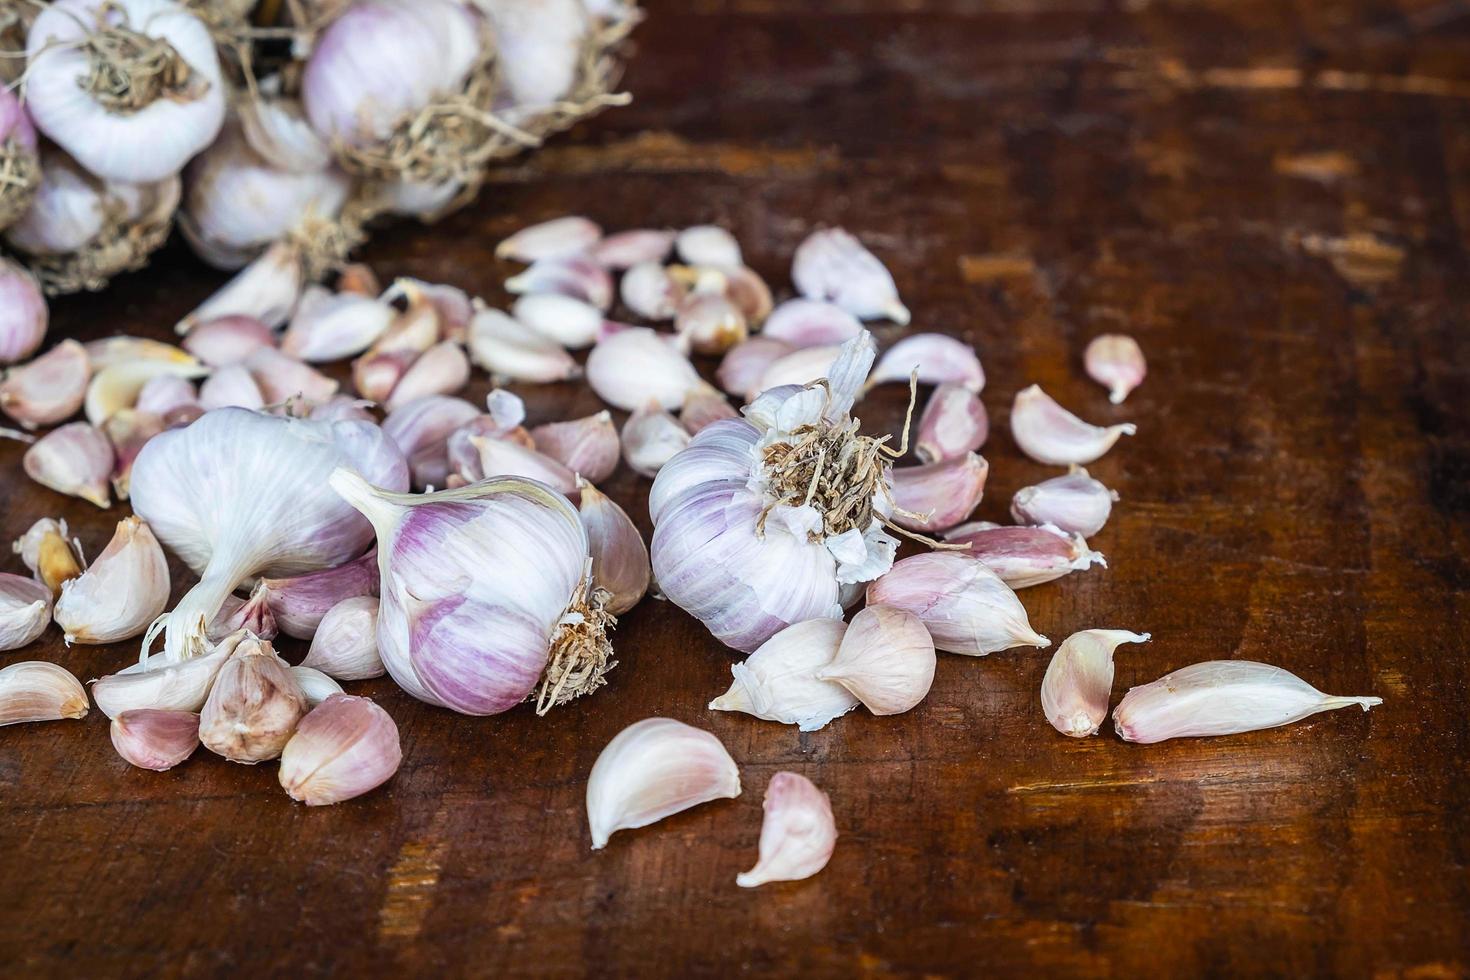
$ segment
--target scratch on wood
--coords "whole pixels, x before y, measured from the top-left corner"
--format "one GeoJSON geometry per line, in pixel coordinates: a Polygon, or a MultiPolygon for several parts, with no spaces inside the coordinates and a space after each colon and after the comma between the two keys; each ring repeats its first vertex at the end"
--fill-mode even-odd
{"type": "Polygon", "coordinates": [[[1298,247],[1307,254],[1326,259],[1338,274],[1355,285],[1365,286],[1385,283],[1398,277],[1405,255],[1403,248],[1382,239],[1370,232],[1355,231],[1343,236],[1290,232],[1286,237],[1287,244],[1298,247]]]}
{"type": "Polygon", "coordinates": [[[812,176],[835,169],[838,162],[835,151],[813,147],[780,148],[742,145],[728,142],[694,143],[668,131],[644,131],[624,140],[595,145],[552,145],[527,158],[522,165],[491,170],[490,182],[518,183],[551,175],[583,175],[609,172],[654,173],[714,172],[739,177],[812,176]]]}
{"type": "Polygon", "coordinates": [[[437,810],[424,839],[406,841],[400,849],[396,860],[388,875],[384,899],[379,916],[379,939],[384,942],[414,940],[421,931],[432,901],[433,893],[438,884],[442,861],[448,845],[442,840],[446,810],[437,810]]]}
{"type": "Polygon", "coordinates": [[[1128,778],[1085,780],[1061,782],[1048,782],[1021,784],[1007,788],[1007,793],[1021,795],[1062,791],[1104,789],[1127,786],[1148,785],[1165,781],[1161,776],[1145,776],[1144,777],[1128,778]]]}
{"type": "Polygon", "coordinates": [[[1326,184],[1342,178],[1356,176],[1359,170],[1356,160],[1341,151],[1329,150],[1325,151],[1294,154],[1277,154],[1273,160],[1273,168],[1277,174],[1316,181],[1326,184]]]}
{"type": "Polygon", "coordinates": [[[1036,268],[1034,261],[1029,256],[1006,254],[960,255],[958,262],[961,275],[966,283],[979,284],[1013,278],[1029,278],[1035,274],[1036,268]]]}

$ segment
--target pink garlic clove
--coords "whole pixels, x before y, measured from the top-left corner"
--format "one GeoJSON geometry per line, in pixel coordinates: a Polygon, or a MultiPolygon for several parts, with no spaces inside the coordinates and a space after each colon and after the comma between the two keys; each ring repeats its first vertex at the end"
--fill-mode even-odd
{"type": "Polygon", "coordinates": [[[193,382],[183,377],[170,374],[158,374],[146,381],[140,389],[133,407],[139,412],[150,413],[162,417],[178,409],[198,404],[198,394],[193,382]]]}
{"type": "Polygon", "coordinates": [[[182,342],[182,348],[207,365],[217,368],[239,364],[258,348],[275,346],[275,334],[257,319],[248,316],[234,315],[207,321],[194,328],[182,342]]]}
{"type": "Polygon", "coordinates": [[[199,715],[189,711],[150,709],[145,708],[122,712],[111,720],[111,740],[119,755],[129,764],[139,768],[160,772],[166,771],[185,761],[199,746],[199,715]]]}
{"type": "Polygon", "coordinates": [[[1121,404],[1130,392],[1142,382],[1146,374],[1146,363],[1142,352],[1136,341],[1130,336],[1118,334],[1107,334],[1093,338],[1084,351],[1084,366],[1089,376],[1100,384],[1109,389],[1109,399],[1114,404],[1121,404]]]}
{"type": "Polygon", "coordinates": [[[754,385],[743,393],[748,401],[752,401],[763,392],[786,385],[804,386],[829,375],[832,365],[843,349],[839,346],[817,346],[797,349],[773,361],[762,374],[754,385]]]}
{"type": "Polygon", "coordinates": [[[111,505],[109,482],[114,466],[114,451],[106,436],[87,422],[75,422],[53,430],[39,440],[26,451],[23,458],[23,469],[32,480],[60,493],[78,497],[105,509],[111,505]]]}
{"type": "Polygon", "coordinates": [[[496,258],[531,263],[539,260],[582,252],[594,246],[602,236],[601,228],[589,219],[578,216],[568,216],[542,222],[522,229],[499,243],[495,251],[496,258]]]}
{"type": "Polygon", "coordinates": [[[243,363],[267,405],[281,405],[297,397],[313,404],[324,402],[336,394],[340,386],[338,382],[307,365],[284,354],[274,348],[261,348],[252,353],[243,363]]]}
{"type": "Polygon", "coordinates": [[[930,691],[936,667],[934,640],[920,619],[907,611],[884,605],[871,605],[854,615],[833,660],[815,673],[816,679],[833,681],[845,687],[875,715],[889,715],[903,713],[917,706],[930,691]]]}
{"type": "Polygon", "coordinates": [[[653,402],[629,416],[624,426],[621,435],[623,457],[634,471],[651,479],[674,456],[689,445],[691,434],[669,413],[653,402]]]}
{"type": "Polygon", "coordinates": [[[414,351],[399,350],[366,354],[353,361],[352,368],[353,387],[360,396],[372,402],[384,402],[418,359],[420,354],[414,351]]]}
{"type": "Polygon", "coordinates": [[[621,615],[634,607],[648,590],[651,578],[649,553],[640,533],[627,514],[619,505],[584,480],[580,489],[579,515],[588,537],[588,552],[593,560],[593,574],[595,585],[611,594],[604,608],[614,615],[621,615]]]}
{"type": "Polygon", "coordinates": [[[208,625],[205,631],[210,641],[217,643],[234,633],[243,629],[264,640],[273,640],[278,634],[279,628],[270,607],[269,589],[258,583],[247,600],[231,594],[224,600],[219,611],[208,625]]]}
{"type": "Polygon", "coordinates": [[[629,268],[622,278],[619,291],[623,303],[639,317],[655,321],[666,321],[674,318],[686,294],[684,286],[677,282],[663,265],[656,262],[644,262],[629,268]]]}
{"type": "Polygon", "coordinates": [[[44,340],[49,320],[48,308],[36,279],[26,268],[15,262],[0,256],[0,364],[13,364],[31,356],[44,340]]]}
{"type": "Polygon", "coordinates": [[[707,386],[686,356],[651,329],[637,328],[619,332],[596,345],[588,357],[586,368],[588,382],[602,401],[625,411],[634,411],[653,401],[666,410],[678,409],[689,393],[707,386]]]}
{"type": "Polygon", "coordinates": [[[1086,469],[1076,466],[1072,472],[1017,491],[1011,502],[1011,514],[1018,523],[1038,525],[1051,524],[1065,532],[1090,537],[1102,529],[1110,515],[1112,504],[1119,499],[1117,494],[1089,475],[1086,469]]]}
{"type": "Polygon", "coordinates": [[[973,347],[952,337],[935,333],[920,333],[903,338],[885,353],[877,362],[867,382],[867,388],[886,382],[908,383],[914,371],[918,371],[918,382],[922,384],[957,384],[977,394],[983,390],[985,383],[984,370],[973,347]]]}
{"type": "Polygon", "coordinates": [[[926,405],[919,422],[915,453],[925,463],[935,463],[964,456],[979,449],[988,438],[988,416],[979,396],[961,384],[950,382],[936,386],[926,405]]]}
{"type": "Polygon", "coordinates": [[[676,232],[669,230],[636,229],[612,234],[595,243],[588,251],[590,257],[606,269],[625,270],[642,263],[661,263],[666,260],[674,244],[676,232]]]}
{"type": "Polygon", "coordinates": [[[164,418],[160,415],[128,409],[122,409],[116,412],[103,423],[101,430],[113,447],[114,459],[112,485],[119,499],[128,499],[129,493],[131,468],[135,459],[146,443],[167,428],[164,418]]]}
{"type": "Polygon", "coordinates": [[[227,407],[239,407],[252,410],[259,410],[265,406],[264,398],[249,369],[243,364],[236,363],[217,368],[200,386],[199,403],[206,411],[227,407]]]}
{"type": "Polygon", "coordinates": [[[399,731],[389,714],[369,699],[334,693],[305,715],[281,754],[279,781],[291,798],[308,806],[331,805],[361,796],[388,781],[398,770],[402,757],[399,731]]]}
{"type": "Polygon", "coordinates": [[[944,536],[947,543],[969,546],[962,554],[981,560],[1014,590],[1045,583],[1095,564],[1107,567],[1102,553],[1089,550],[1087,543],[1080,535],[1069,535],[1054,526],[1047,525],[1036,527],[1003,526],[987,522],[978,522],[952,529],[944,536]]]}
{"type": "Polygon", "coordinates": [[[684,229],[677,234],[674,245],[679,257],[685,264],[697,266],[740,266],[743,261],[740,247],[733,235],[725,229],[714,225],[700,225],[684,229]]]}
{"type": "Polygon", "coordinates": [[[6,652],[26,646],[41,636],[51,621],[52,601],[51,590],[42,582],[11,573],[0,573],[0,652],[6,652]]]}
{"type": "Polygon", "coordinates": [[[758,326],[772,313],[773,299],[769,286],[755,271],[745,266],[673,266],[668,271],[675,279],[698,294],[722,296],[737,310],[750,328],[758,326]]]}
{"type": "Polygon", "coordinates": [[[547,292],[524,295],[517,299],[511,311],[517,321],[567,349],[580,349],[590,346],[597,341],[604,319],[602,310],[596,306],[570,296],[547,292]]]}
{"type": "Polygon", "coordinates": [[[621,444],[617,430],[606,410],[593,415],[571,421],[543,424],[530,430],[535,449],[559,462],[588,482],[597,483],[605,479],[615,470],[621,451],[621,444]]]}
{"type": "Polygon", "coordinates": [[[470,364],[462,347],[453,341],[442,341],[417,358],[394,387],[384,406],[391,411],[413,401],[432,396],[448,395],[460,390],[469,382],[470,364]]]}
{"type": "Polygon", "coordinates": [[[853,315],[835,304],[820,300],[796,298],[784,302],[775,308],[766,319],[761,330],[761,336],[783,341],[795,347],[839,345],[862,333],[862,323],[853,315]]]}
{"type": "Polygon", "coordinates": [[[442,395],[430,395],[398,405],[392,409],[382,423],[382,429],[402,451],[409,462],[413,484],[418,490],[430,485],[442,486],[450,471],[447,443],[449,437],[454,431],[481,415],[474,406],[464,399],[442,395]]]}
{"type": "Polygon", "coordinates": [[[277,242],[254,260],[176,326],[176,333],[186,335],[202,323],[228,316],[247,316],[262,322],[268,329],[274,329],[285,323],[296,305],[304,285],[302,261],[298,247],[286,242],[277,242]]]}
{"type": "Polygon", "coordinates": [[[386,671],[379,652],[376,633],[380,604],[377,596],[361,596],[346,598],[332,607],[322,619],[312,640],[310,648],[300,666],[318,670],[335,680],[344,681],[365,680],[382,676],[386,671]]]}
{"type": "Polygon", "coordinates": [[[565,380],[580,376],[582,369],[560,345],[520,323],[502,311],[491,309],[482,309],[476,313],[469,326],[468,345],[472,360],[491,374],[494,379],[543,383],[565,380]]]}
{"type": "Polygon", "coordinates": [[[697,434],[700,430],[717,421],[740,418],[738,414],[723,394],[713,389],[702,389],[688,394],[679,414],[679,421],[691,435],[697,434]]]}
{"type": "Polygon", "coordinates": [[[1032,630],[1025,610],[1010,587],[984,563],[950,551],[918,555],[896,562],[891,570],[867,586],[868,605],[885,604],[905,610],[918,617],[929,630],[937,649],[975,657],[1018,646],[1048,647],[1050,640],[1032,630]]]}
{"type": "Polygon", "coordinates": [[[1131,422],[1104,427],[1090,425],[1060,406],[1035,384],[1015,395],[1010,418],[1011,430],[1017,444],[1027,455],[1039,462],[1055,465],[1087,464],[1103,456],[1122,435],[1134,435],[1137,427],[1131,422]]]}
{"type": "Polygon", "coordinates": [[[768,785],[763,802],[764,815],[759,844],[759,860],[752,869],[737,876],[736,883],[741,887],[755,887],[772,882],[801,880],[814,876],[826,866],[835,848],[837,833],[828,796],[802,775],[786,771],[775,773],[768,785]]]}
{"type": "Polygon", "coordinates": [[[951,528],[968,518],[981,501],[989,469],[988,461],[974,452],[962,457],[938,463],[909,467],[895,467],[891,470],[892,494],[895,508],[892,520],[905,529],[927,533],[951,528]]]}
{"type": "Polygon", "coordinates": [[[1379,697],[1328,696],[1290,672],[1268,664],[1237,660],[1197,663],[1175,671],[1151,683],[1130,689],[1113,713],[1116,732],[1126,741],[1149,744],[1177,737],[1205,737],[1249,732],[1290,724],[1317,713],[1357,705],[1365,711],[1382,703],[1379,697]]]}
{"type": "Polygon", "coordinates": [[[1073,737],[1085,737],[1096,734],[1107,714],[1114,674],[1113,656],[1116,647],[1124,643],[1146,643],[1151,638],[1149,633],[1138,634],[1122,630],[1092,629],[1071,634],[1058,648],[1048,666],[1041,685],[1040,698],[1047,719],[1060,733],[1073,737]]]}
{"type": "Polygon", "coordinates": [[[332,293],[320,287],[308,287],[292,317],[280,343],[282,353],[308,363],[330,362],[360,355],[383,336],[398,315],[392,306],[375,298],[352,293],[332,293]]]}
{"type": "Polygon", "coordinates": [[[278,758],[307,712],[306,697],[286,664],[275,652],[270,643],[246,634],[221,667],[202,709],[200,721],[200,741],[210,750],[233,762],[251,764],[278,758]]]}
{"type": "Polygon", "coordinates": [[[559,462],[532,449],[500,439],[471,436],[469,442],[478,450],[480,467],[485,477],[504,476],[518,476],[537,480],[564,494],[572,494],[577,488],[577,475],[559,462]]]}
{"type": "Polygon", "coordinates": [[[605,311],[611,307],[614,296],[614,283],[606,269],[593,258],[581,254],[547,259],[536,262],[523,272],[505,282],[506,291],[515,294],[546,294],[563,296],[605,311]]]}
{"type": "Polygon", "coordinates": [[[347,598],[359,596],[377,596],[381,587],[376,548],[354,560],[334,567],[289,578],[264,578],[259,581],[268,606],[281,632],[293,638],[310,640],[324,617],[331,608],[347,598]]]}
{"type": "Polygon", "coordinates": [[[909,324],[910,313],[900,300],[892,276],[882,263],[851,234],[839,227],[812,232],[798,247],[793,258],[792,279],[799,293],[807,298],[830,300],[862,320],[886,318],[900,325],[909,324]]]}
{"type": "Polygon", "coordinates": [[[679,336],[685,338],[695,353],[707,355],[722,355],[748,336],[746,317],[736,305],[724,295],[695,293],[682,303],[676,315],[675,330],[679,336]]]}
{"type": "Polygon", "coordinates": [[[721,389],[731,395],[746,399],[752,390],[756,390],[763,376],[772,364],[796,350],[795,346],[784,341],[762,335],[750,338],[733,347],[725,356],[716,372],[716,379],[721,389]]]}
{"type": "Polygon", "coordinates": [[[69,338],[63,340],[37,359],[6,372],[4,381],[0,383],[0,409],[27,429],[58,423],[73,415],[82,407],[91,374],[89,358],[82,345],[69,338]]]}

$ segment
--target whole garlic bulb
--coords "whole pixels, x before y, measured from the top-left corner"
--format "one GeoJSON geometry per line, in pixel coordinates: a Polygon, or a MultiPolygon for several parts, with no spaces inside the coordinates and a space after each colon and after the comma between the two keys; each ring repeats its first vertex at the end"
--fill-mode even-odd
{"type": "Polygon", "coordinates": [[[0,174],[5,179],[0,179],[0,230],[9,225],[27,209],[39,179],[39,162],[36,130],[20,101],[8,86],[0,85],[0,174]]]}
{"type": "Polygon", "coordinates": [[[665,596],[706,624],[717,639],[748,653],[789,625],[813,619],[841,619],[840,587],[874,580],[891,566],[898,542],[885,532],[888,458],[879,440],[861,436],[848,412],[874,358],[873,340],[866,332],[844,345],[827,381],[803,388],[791,386],[770,390],[745,409],[746,419],[713,422],[660,470],[650,494],[650,514],[655,524],[651,553],[654,576],[665,596]],[[809,489],[819,482],[823,490],[808,499],[809,489]],[[819,458],[824,470],[814,473],[819,458]]]}
{"type": "Polygon", "coordinates": [[[57,0],[39,12],[27,36],[26,100],[36,127],[102,179],[140,183],[161,181],[178,173],[189,159],[210,144],[220,130],[225,114],[227,93],[214,43],[204,22],[173,0],[57,0]]]}

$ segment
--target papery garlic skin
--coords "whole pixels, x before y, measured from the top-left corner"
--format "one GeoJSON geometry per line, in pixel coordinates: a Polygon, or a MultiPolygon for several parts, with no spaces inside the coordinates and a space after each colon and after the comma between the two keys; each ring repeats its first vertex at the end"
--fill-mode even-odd
{"type": "Polygon", "coordinates": [[[1032,630],[1025,610],[1011,589],[982,561],[949,552],[916,555],[895,563],[890,571],[869,585],[866,598],[869,605],[884,604],[903,609],[918,617],[929,631],[938,650],[977,657],[1018,646],[1047,647],[1051,641],[1032,630]]]}
{"type": "Polygon", "coordinates": [[[90,362],[85,349],[74,340],[67,338],[33,361],[7,371],[0,387],[0,409],[28,429],[60,422],[74,414],[82,407],[91,373],[90,362]]]}
{"type": "Polygon", "coordinates": [[[1107,568],[1107,562],[1101,553],[1091,550],[1080,535],[1070,535],[1051,525],[1036,527],[1009,527],[987,522],[976,522],[951,529],[944,534],[946,543],[969,546],[959,553],[983,562],[1014,590],[1049,582],[1075,571],[1085,570],[1095,564],[1107,568]]]}
{"type": "Polygon", "coordinates": [[[970,453],[963,457],[921,466],[894,467],[891,472],[892,491],[895,508],[893,519],[896,524],[907,529],[922,532],[942,531],[966,520],[980,503],[989,471],[989,464],[983,457],[970,453]]]}
{"type": "Polygon", "coordinates": [[[1074,633],[1061,643],[1049,663],[1040,688],[1040,699],[1045,716],[1051,725],[1063,734],[1073,737],[1085,737],[1096,734],[1107,714],[1114,674],[1113,653],[1120,644],[1149,642],[1151,635],[1121,630],[1093,629],[1074,633]]]}
{"type": "Polygon", "coordinates": [[[947,335],[935,333],[922,333],[905,336],[880,357],[867,383],[869,387],[888,382],[908,383],[915,371],[920,384],[956,384],[978,395],[984,389],[985,377],[979,358],[971,345],[947,335]]]}
{"type": "Polygon", "coordinates": [[[201,712],[199,735],[201,742],[212,751],[234,762],[252,764],[277,758],[307,711],[305,696],[286,663],[277,656],[269,643],[247,635],[221,667],[201,712]]]}
{"type": "Polygon", "coordinates": [[[796,298],[785,301],[775,308],[765,320],[761,328],[761,336],[782,341],[797,347],[822,346],[844,343],[862,332],[862,324],[853,314],[832,303],[821,300],[796,298]]]}
{"type": "Polygon", "coordinates": [[[689,393],[707,386],[687,357],[658,334],[648,328],[632,328],[614,334],[598,343],[589,354],[586,365],[587,379],[596,394],[606,403],[632,413],[651,402],[668,411],[678,410],[689,393]]]}
{"type": "Polygon", "coordinates": [[[946,382],[937,386],[927,402],[919,421],[914,453],[925,463],[935,463],[964,456],[979,449],[986,442],[989,432],[988,414],[978,395],[959,382],[946,382]]]}
{"type": "Polygon", "coordinates": [[[42,635],[50,621],[52,598],[50,589],[43,583],[16,574],[0,573],[0,652],[18,649],[29,644],[42,635]]]}
{"type": "Polygon", "coordinates": [[[1087,346],[1084,353],[1084,364],[1089,377],[1109,389],[1109,400],[1114,404],[1121,404],[1132,390],[1142,382],[1146,374],[1146,363],[1139,345],[1131,336],[1118,334],[1105,334],[1094,338],[1087,346]]]}
{"type": "Polygon", "coordinates": [[[247,600],[231,595],[223,603],[219,612],[207,628],[206,635],[210,641],[219,642],[242,629],[264,640],[272,640],[278,635],[279,629],[269,605],[266,588],[258,583],[247,600]]]}
{"type": "Polygon", "coordinates": [[[82,718],[88,713],[88,700],[82,685],[70,672],[55,664],[41,661],[22,661],[0,668],[0,727],[19,723],[82,718]]]}
{"type": "Polygon", "coordinates": [[[531,429],[530,434],[538,451],[556,460],[590,483],[598,483],[610,476],[617,466],[621,453],[621,443],[617,429],[606,410],[590,416],[570,421],[542,424],[531,429]]]}
{"type": "Polygon", "coordinates": [[[593,560],[593,575],[596,585],[610,593],[605,608],[614,615],[621,615],[635,606],[648,590],[652,578],[648,551],[640,533],[627,514],[619,505],[584,480],[580,486],[579,515],[587,535],[589,553],[593,560]]]}
{"type": "Polygon", "coordinates": [[[39,285],[33,275],[22,266],[4,257],[0,257],[0,364],[12,364],[30,357],[44,340],[49,322],[49,311],[39,285]]]}
{"type": "Polygon", "coordinates": [[[621,438],[623,457],[634,471],[645,477],[654,477],[667,462],[689,445],[691,437],[687,429],[668,412],[658,407],[657,403],[651,403],[630,416],[622,429],[621,438]]]}
{"type": "Polygon", "coordinates": [[[1011,515],[1019,523],[1038,525],[1051,524],[1063,531],[1089,538],[1101,530],[1110,516],[1112,504],[1119,499],[1118,494],[1090,476],[1085,468],[1075,467],[1072,472],[1017,491],[1011,502],[1011,515]]]}
{"type": "Polygon", "coordinates": [[[807,298],[829,300],[863,320],[886,318],[905,326],[911,315],[900,300],[894,280],[886,267],[853,236],[840,227],[815,231],[799,245],[793,258],[792,280],[799,292],[807,298]]]}
{"type": "Polygon", "coordinates": [[[763,820],[759,844],[759,860],[752,869],[737,876],[736,885],[748,888],[778,881],[794,881],[812,877],[826,866],[835,848],[837,833],[829,797],[803,776],[789,771],[775,773],[768,785],[763,802],[763,820]]]}
{"type": "Polygon", "coordinates": [[[1206,737],[1255,731],[1290,724],[1317,713],[1356,705],[1366,712],[1383,701],[1377,697],[1326,695],[1284,668],[1256,662],[1235,660],[1197,663],[1175,671],[1148,684],[1131,688],[1113,712],[1116,731],[1123,740],[1147,744],[1178,737],[1206,737]]]}
{"type": "Polygon", "coordinates": [[[742,663],[731,666],[734,680],[727,693],[709,703],[710,710],[740,711],[765,720],[797,725],[801,731],[815,731],[856,707],[860,700],[845,687],[833,681],[820,679],[819,674],[836,656],[848,626],[839,619],[815,619],[788,627],[770,638],[742,663]]]}
{"type": "Polygon", "coordinates": [[[134,516],[119,522],[113,537],[105,549],[81,576],[65,583],[55,606],[54,616],[64,632],[67,643],[102,644],[131,639],[141,635],[166,607],[170,592],[170,579],[166,559],[160,545],[147,525],[134,516]]]}
{"type": "Polygon", "coordinates": [[[747,401],[752,401],[761,393],[775,388],[789,385],[804,386],[828,375],[842,348],[834,345],[799,348],[771,362],[753,385],[743,393],[747,401]]]}
{"type": "Polygon", "coordinates": [[[919,704],[931,689],[937,662],[934,642],[923,622],[916,616],[901,609],[880,604],[868,606],[853,616],[833,660],[816,672],[817,679],[839,683],[853,694],[875,715],[890,715],[906,712],[919,704]]]}
{"type": "MultiPolygon", "coordinates": [[[[0,85],[0,172],[6,173],[9,179],[0,186],[0,230],[9,225],[28,209],[39,178],[39,161],[36,131],[18,96],[6,85],[0,85]]],[[[18,17],[12,23],[17,32],[22,25],[18,17]]]]}
{"type": "Polygon", "coordinates": [[[113,746],[124,760],[135,767],[160,772],[166,771],[183,762],[199,747],[199,715],[193,712],[155,709],[138,709],[124,712],[112,719],[110,730],[113,746]]]}
{"type": "Polygon", "coordinates": [[[1012,434],[1018,446],[1029,456],[1039,462],[1055,465],[1087,464],[1103,456],[1121,436],[1136,434],[1136,426],[1132,423],[1123,423],[1106,427],[1093,426],[1069,412],[1044,393],[1037,384],[1016,393],[1010,417],[1012,434]]]}
{"type": "Polygon", "coordinates": [[[602,235],[601,228],[589,219],[579,216],[568,216],[550,220],[526,227],[500,242],[495,249],[495,257],[530,263],[541,260],[579,253],[596,244],[602,235]]]}
{"type": "Polygon", "coordinates": [[[386,711],[368,699],[336,693],[308,712],[282,751],[279,782],[291,798],[309,806],[330,805],[360,796],[385,783],[398,770],[402,757],[398,728],[386,711]]]}
{"type": "Polygon", "coordinates": [[[81,498],[104,510],[111,505],[109,481],[114,469],[115,454],[108,438],[87,422],[75,422],[52,430],[30,447],[23,456],[23,469],[31,479],[56,492],[81,498]]]}
{"type": "Polygon", "coordinates": [[[328,611],[319,624],[306,657],[301,661],[301,666],[314,668],[339,681],[365,680],[381,676],[387,671],[378,652],[377,635],[379,599],[373,595],[345,599],[328,611]]]}
{"type": "Polygon", "coordinates": [[[740,796],[741,788],[737,766],[717,737],[708,732],[668,718],[648,718],[622,729],[603,749],[593,766],[587,782],[586,803],[593,850],[602,849],[615,831],[644,827],[707,801],[740,796]]]}

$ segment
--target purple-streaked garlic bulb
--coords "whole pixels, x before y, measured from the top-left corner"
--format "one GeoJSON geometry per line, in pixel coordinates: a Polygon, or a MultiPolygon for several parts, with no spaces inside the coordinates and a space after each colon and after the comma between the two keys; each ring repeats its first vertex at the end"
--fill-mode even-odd
{"type": "Polygon", "coordinates": [[[0,85],[0,230],[9,225],[27,209],[40,177],[38,142],[36,131],[18,97],[8,86],[0,85]]]}

